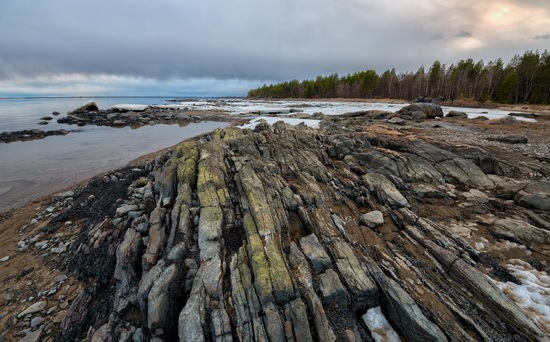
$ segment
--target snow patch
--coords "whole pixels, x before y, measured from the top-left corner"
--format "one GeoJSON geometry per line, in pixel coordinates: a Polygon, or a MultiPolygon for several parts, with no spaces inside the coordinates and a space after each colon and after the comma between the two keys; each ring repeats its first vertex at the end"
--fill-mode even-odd
{"type": "Polygon", "coordinates": [[[377,342],[402,342],[399,336],[397,333],[392,327],[382,312],[380,306],[373,308],[369,309],[362,317],[363,321],[367,326],[371,333],[372,338],[377,342]]]}
{"type": "Polygon", "coordinates": [[[505,267],[522,283],[520,285],[510,282],[505,283],[496,281],[497,286],[525,312],[525,314],[541,327],[546,333],[550,334],[550,276],[545,272],[536,270],[528,263],[518,259],[511,259],[505,267]]]}
{"type": "Polygon", "coordinates": [[[149,107],[148,105],[132,104],[118,104],[111,107],[112,110],[125,111],[133,111],[137,112],[144,111],[149,107]]]}
{"type": "Polygon", "coordinates": [[[270,126],[279,121],[282,121],[291,125],[296,126],[294,125],[304,124],[310,127],[315,128],[319,126],[319,120],[307,119],[299,119],[279,117],[258,117],[250,121],[250,122],[239,127],[244,128],[254,129],[261,120],[265,120],[270,126]]]}

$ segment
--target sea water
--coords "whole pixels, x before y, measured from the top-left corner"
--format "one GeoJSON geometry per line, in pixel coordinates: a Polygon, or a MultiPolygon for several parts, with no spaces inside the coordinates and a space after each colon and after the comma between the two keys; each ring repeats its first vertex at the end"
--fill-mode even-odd
{"type": "MultiPolygon", "coordinates": [[[[277,109],[284,113],[286,109],[312,114],[319,112],[330,115],[374,109],[395,112],[407,104],[397,103],[379,103],[344,101],[340,102],[318,101],[275,101],[239,99],[190,99],[174,102],[172,98],[150,97],[109,97],[95,98],[73,97],[69,98],[0,98],[0,132],[34,129],[52,130],[56,129],[77,130],[65,136],[52,136],[39,140],[6,144],[0,143],[0,211],[25,204],[28,201],[68,186],[89,177],[121,167],[135,158],[173,145],[181,141],[226,125],[222,123],[205,122],[188,125],[184,127],[177,125],[165,125],[145,126],[137,129],[90,126],[79,127],[56,123],[56,118],[65,116],[67,112],[91,100],[95,101],[100,109],[107,109],[114,105],[122,103],[175,106],[182,108],[202,110],[220,110],[232,114],[262,113],[277,109]],[[48,125],[42,126],[37,124],[46,116],[54,117],[48,125]],[[51,114],[55,111],[61,114],[56,117],[51,114]]],[[[443,107],[445,113],[452,109],[466,112],[470,117],[485,116],[492,118],[506,116],[507,112],[491,109],[449,108],[443,107]]],[[[305,121],[293,119],[297,122],[305,121]]],[[[316,121],[312,120],[314,127],[316,121]]]]}

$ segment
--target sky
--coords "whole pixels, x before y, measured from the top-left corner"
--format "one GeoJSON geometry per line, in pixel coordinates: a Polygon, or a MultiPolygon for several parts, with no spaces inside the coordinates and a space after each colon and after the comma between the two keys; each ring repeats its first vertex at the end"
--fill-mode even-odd
{"type": "Polygon", "coordinates": [[[550,50],[550,0],[544,0],[414,0],[315,0],[131,0],[0,0],[0,97],[27,95],[61,96],[70,95],[245,96],[248,90],[262,85],[294,79],[298,80],[336,73],[340,75],[371,69],[381,72],[394,68],[399,72],[416,71],[422,65],[428,68],[436,60],[448,64],[467,58],[488,61],[501,58],[507,63],[513,55],[530,50],[550,50]]]}

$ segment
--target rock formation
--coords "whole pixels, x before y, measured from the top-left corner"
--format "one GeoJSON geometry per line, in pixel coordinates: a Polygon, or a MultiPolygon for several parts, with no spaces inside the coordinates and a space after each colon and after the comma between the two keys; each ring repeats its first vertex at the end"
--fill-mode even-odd
{"type": "MultiPolygon", "coordinates": [[[[426,138],[379,124],[370,124],[362,114],[326,118],[319,129],[283,124],[259,124],[255,130],[219,129],[200,140],[183,142],[174,149],[167,160],[158,160],[130,179],[124,200],[110,202],[109,217],[87,216],[87,223],[65,258],[67,269],[87,284],[73,302],[61,324],[60,339],[87,338],[91,341],[374,341],[373,336],[398,336],[404,341],[548,341],[549,326],[544,314],[515,301],[511,288],[525,283],[506,265],[513,256],[541,272],[550,270],[550,225],[548,168],[531,165],[542,177],[518,179],[514,168],[496,154],[480,148],[426,138]],[[511,253],[502,252],[504,243],[511,253]]],[[[100,199],[76,192],[74,208],[99,208],[100,199]]],[[[61,214],[57,221],[62,222],[74,213],[61,214]]]]}

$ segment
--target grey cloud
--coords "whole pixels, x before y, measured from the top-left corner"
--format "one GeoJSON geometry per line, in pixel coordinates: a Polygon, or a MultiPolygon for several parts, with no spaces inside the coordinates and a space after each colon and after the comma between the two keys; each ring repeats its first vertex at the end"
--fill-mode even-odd
{"type": "Polygon", "coordinates": [[[460,31],[460,32],[454,35],[454,37],[459,38],[463,38],[472,37],[472,33],[467,31],[460,31]]]}
{"type": "Polygon", "coordinates": [[[546,40],[550,39],[550,34],[546,34],[544,35],[536,36],[532,37],[532,39],[539,40],[546,40]]]}
{"type": "MultiPolygon", "coordinates": [[[[395,67],[399,71],[409,71],[437,60],[452,62],[463,57],[479,57],[459,55],[444,37],[471,37],[471,33],[461,28],[474,26],[483,15],[483,8],[477,9],[475,0],[449,1],[433,7],[433,2],[415,2],[396,0],[389,4],[371,1],[345,0],[340,1],[320,0],[313,4],[306,0],[236,0],[232,1],[166,0],[136,2],[128,0],[111,1],[103,0],[76,1],[2,0],[0,4],[0,32],[11,32],[0,36],[0,79],[20,75],[29,77],[43,73],[109,74],[156,79],[199,78],[256,80],[279,80],[308,78],[335,72],[342,74],[370,68],[380,71],[395,67]]],[[[495,59],[505,52],[521,53],[515,46],[489,47],[495,59]]],[[[548,6],[533,0],[531,5],[548,6]]]]}

